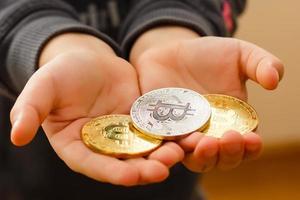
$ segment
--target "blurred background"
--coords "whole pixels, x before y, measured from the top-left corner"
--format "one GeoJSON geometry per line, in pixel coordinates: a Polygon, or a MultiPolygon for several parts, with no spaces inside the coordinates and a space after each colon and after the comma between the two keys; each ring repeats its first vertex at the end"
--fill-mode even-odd
{"type": "Polygon", "coordinates": [[[233,170],[224,172],[218,171],[212,171],[205,175],[202,184],[209,200],[264,200],[268,199],[277,200],[287,199],[292,200],[300,200],[300,194],[300,96],[300,1],[293,0],[277,0],[257,1],[248,1],[248,5],[246,11],[240,19],[238,32],[235,37],[252,42],[266,49],[274,54],[282,60],[285,65],[285,75],[278,89],[274,91],[267,92],[253,83],[248,82],[249,94],[249,102],[258,112],[260,120],[259,132],[264,140],[264,151],[259,160],[246,163],[233,170]]]}

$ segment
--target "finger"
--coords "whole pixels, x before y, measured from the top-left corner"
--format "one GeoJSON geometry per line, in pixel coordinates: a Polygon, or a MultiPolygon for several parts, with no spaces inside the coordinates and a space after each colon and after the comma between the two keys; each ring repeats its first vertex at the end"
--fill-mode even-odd
{"type": "Polygon", "coordinates": [[[170,168],[171,167],[177,163],[183,160],[184,156],[184,152],[181,147],[177,144],[173,142],[167,142],[153,152],[148,156],[148,159],[155,160],[156,160],[162,163],[166,166],[170,168]]]}
{"type": "Polygon", "coordinates": [[[243,71],[247,77],[257,82],[265,88],[268,89],[275,89],[278,83],[281,79],[283,75],[284,71],[283,65],[281,61],[270,53],[263,49],[251,43],[239,40],[239,44],[241,54],[240,59],[240,66],[242,67],[243,71]]]}
{"type": "Polygon", "coordinates": [[[132,159],[126,160],[126,162],[135,167],[139,172],[139,177],[138,184],[142,185],[152,183],[160,182],[164,180],[168,177],[169,173],[169,171],[167,167],[163,164],[156,160],[148,160],[144,158],[136,158],[132,159]]]}
{"type": "Polygon", "coordinates": [[[262,143],[261,137],[256,134],[252,132],[244,135],[245,144],[245,148],[244,159],[247,160],[252,160],[257,159],[260,155],[262,151],[263,148],[261,147],[263,146],[262,143]]]}
{"type": "Polygon", "coordinates": [[[75,121],[66,127],[61,131],[55,134],[47,135],[49,141],[51,145],[59,157],[65,162],[68,167],[74,171],[85,175],[89,177],[98,181],[105,182],[118,185],[130,186],[138,184],[139,178],[139,170],[135,167],[125,162],[112,157],[93,152],[82,142],[80,135],[80,131],[82,127],[86,122],[90,120],[89,118],[83,118],[75,121]]]}
{"type": "Polygon", "coordinates": [[[162,180],[168,176],[168,171],[167,167],[157,161],[148,161],[143,158],[144,162],[133,159],[130,161],[122,161],[113,157],[95,153],[83,144],[80,135],[80,131],[83,125],[91,119],[87,118],[83,118],[75,121],[56,134],[47,135],[48,138],[51,145],[58,155],[72,170],[85,175],[98,181],[111,183],[116,185],[131,186],[137,185],[144,181],[143,183],[148,183],[152,181],[156,181],[162,180]]]}
{"type": "Polygon", "coordinates": [[[53,105],[55,94],[52,80],[48,73],[47,74],[45,70],[41,69],[34,74],[28,82],[16,101],[11,111],[10,117],[12,125],[11,136],[11,141],[16,145],[20,146],[24,145],[28,143],[32,140],[36,133],[40,125],[44,120],[50,111],[53,105]]]}
{"type": "Polygon", "coordinates": [[[56,149],[56,151],[59,156],[67,165],[70,168],[74,171],[85,175],[89,177],[98,181],[105,182],[117,185],[130,186],[137,185],[139,182],[139,170],[135,167],[125,162],[112,157],[93,152],[89,149],[79,140],[75,140],[67,145],[62,149],[56,149]]]}
{"type": "Polygon", "coordinates": [[[224,135],[220,140],[220,150],[219,155],[218,168],[222,169],[223,170],[227,170],[235,167],[239,165],[241,162],[243,158],[244,152],[244,140],[243,136],[239,133],[235,131],[229,131],[224,134],[224,135]]]}
{"type": "Polygon", "coordinates": [[[218,139],[213,137],[208,136],[204,136],[198,143],[194,152],[192,153],[187,154],[183,162],[184,165],[190,170],[194,172],[206,172],[210,170],[215,166],[218,159],[218,152],[219,150],[218,139]]]}
{"type": "Polygon", "coordinates": [[[203,134],[199,132],[195,132],[186,137],[178,141],[178,143],[185,152],[190,152],[194,151],[198,143],[204,135],[205,134],[203,134]]]}

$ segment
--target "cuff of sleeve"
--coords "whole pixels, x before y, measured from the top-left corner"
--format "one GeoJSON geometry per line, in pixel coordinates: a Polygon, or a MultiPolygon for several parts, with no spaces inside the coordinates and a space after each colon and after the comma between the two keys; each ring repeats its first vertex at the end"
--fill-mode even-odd
{"type": "Polygon", "coordinates": [[[154,27],[165,25],[174,25],[183,26],[191,29],[197,32],[200,36],[214,35],[216,34],[214,28],[206,18],[200,15],[178,8],[167,8],[163,9],[159,9],[145,15],[136,20],[128,27],[122,42],[121,47],[124,58],[128,58],[132,46],[135,41],[141,34],[154,27]]]}
{"type": "Polygon", "coordinates": [[[9,77],[12,81],[14,93],[19,94],[22,90],[28,80],[31,76],[37,69],[38,61],[41,51],[47,42],[54,37],[60,34],[68,32],[77,32],[90,34],[97,37],[110,45],[114,50],[117,54],[121,54],[118,45],[110,38],[106,35],[92,28],[82,24],[71,18],[62,16],[47,16],[33,21],[20,30],[14,39],[9,49],[8,55],[9,59],[7,61],[7,68],[9,77]]]}

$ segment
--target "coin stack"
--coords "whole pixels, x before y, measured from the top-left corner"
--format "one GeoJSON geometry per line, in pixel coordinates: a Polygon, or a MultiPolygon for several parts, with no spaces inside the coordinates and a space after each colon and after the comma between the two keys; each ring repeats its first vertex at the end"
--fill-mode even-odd
{"type": "Polygon", "coordinates": [[[255,110],[248,104],[234,97],[220,94],[210,94],[202,95],[194,91],[183,88],[163,88],[151,91],[138,98],[133,104],[131,108],[130,115],[109,115],[103,116],[93,119],[84,125],[81,135],[84,143],[95,152],[110,155],[119,158],[127,158],[144,156],[160,146],[164,140],[175,140],[186,136],[195,131],[200,131],[207,135],[220,138],[228,130],[235,130],[243,134],[247,133],[255,129],[258,124],[258,119],[255,110]]]}

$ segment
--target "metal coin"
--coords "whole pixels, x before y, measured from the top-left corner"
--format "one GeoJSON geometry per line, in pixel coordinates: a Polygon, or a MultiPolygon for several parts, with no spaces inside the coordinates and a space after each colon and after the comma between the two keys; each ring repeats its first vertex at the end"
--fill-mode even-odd
{"type": "Polygon", "coordinates": [[[213,136],[219,138],[228,130],[233,130],[237,131],[242,134],[248,133],[256,129],[258,125],[258,117],[256,112],[250,105],[243,101],[234,97],[225,95],[217,94],[208,94],[203,96],[209,101],[211,106],[212,110],[210,121],[208,125],[202,132],[206,133],[206,135],[213,136]]]}
{"type": "Polygon", "coordinates": [[[163,88],[151,91],[138,98],[133,105],[130,113],[133,121],[133,125],[140,131],[153,137],[169,140],[177,139],[199,129],[206,124],[210,117],[211,111],[209,103],[203,96],[196,92],[188,89],[180,88],[163,88]]]}
{"type": "Polygon", "coordinates": [[[111,155],[118,158],[128,158],[133,157],[144,156],[161,145],[162,141],[158,139],[152,138],[141,133],[133,127],[131,119],[129,115],[106,115],[108,116],[103,116],[93,119],[85,124],[82,129],[81,136],[84,143],[95,152],[99,152],[104,154],[111,155]]]}

